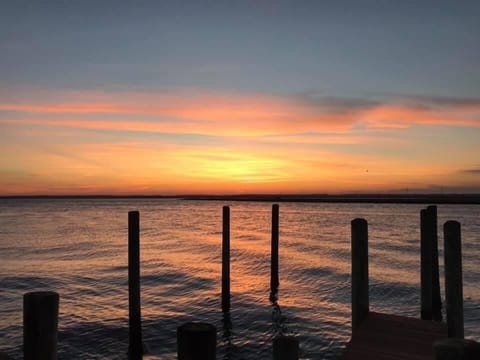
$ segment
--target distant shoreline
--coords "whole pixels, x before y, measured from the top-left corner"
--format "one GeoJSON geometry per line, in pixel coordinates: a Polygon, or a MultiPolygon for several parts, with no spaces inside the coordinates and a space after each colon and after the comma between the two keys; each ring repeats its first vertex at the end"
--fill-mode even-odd
{"type": "Polygon", "coordinates": [[[241,195],[22,195],[0,196],[0,199],[89,199],[173,199],[203,201],[238,201],[261,202],[294,202],[317,203],[381,203],[404,204],[471,204],[480,205],[480,194],[341,194],[337,195],[319,194],[272,194],[268,195],[256,194],[243,194],[241,195]]]}

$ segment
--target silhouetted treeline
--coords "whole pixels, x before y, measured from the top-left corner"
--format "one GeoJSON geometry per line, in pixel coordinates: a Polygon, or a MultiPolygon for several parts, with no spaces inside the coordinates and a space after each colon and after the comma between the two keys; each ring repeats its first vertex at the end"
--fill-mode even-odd
{"type": "Polygon", "coordinates": [[[252,201],[275,202],[319,202],[342,203],[397,203],[429,204],[433,203],[440,204],[480,204],[480,194],[339,194],[335,195],[323,194],[251,194],[229,195],[184,195],[181,194],[177,195],[39,195],[17,196],[0,196],[0,199],[123,199],[133,199],[137,198],[142,199],[171,199],[194,200],[219,201],[252,201]]]}

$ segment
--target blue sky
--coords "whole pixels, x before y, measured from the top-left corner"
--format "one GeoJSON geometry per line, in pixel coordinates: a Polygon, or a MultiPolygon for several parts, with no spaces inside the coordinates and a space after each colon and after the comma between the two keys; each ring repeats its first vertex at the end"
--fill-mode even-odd
{"type": "Polygon", "coordinates": [[[4,84],[85,88],[189,86],[223,89],[254,90],[285,93],[311,92],[333,96],[380,96],[412,94],[472,97],[480,93],[480,50],[478,45],[480,9],[479,1],[381,1],[145,1],[133,2],[111,1],[6,1],[2,7],[0,27],[2,55],[0,59],[0,80],[4,84]]]}

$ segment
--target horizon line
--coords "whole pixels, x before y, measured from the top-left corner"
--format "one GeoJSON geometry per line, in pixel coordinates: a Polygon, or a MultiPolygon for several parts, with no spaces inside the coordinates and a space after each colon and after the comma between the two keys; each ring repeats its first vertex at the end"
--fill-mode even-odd
{"type": "Polygon", "coordinates": [[[239,201],[262,202],[308,202],[315,203],[323,202],[346,203],[393,203],[416,204],[428,204],[432,203],[443,204],[471,204],[480,205],[480,193],[413,193],[409,194],[399,193],[355,193],[333,194],[321,193],[299,194],[256,194],[251,194],[178,194],[174,195],[132,194],[92,194],[88,195],[82,194],[44,195],[46,194],[28,195],[0,195],[0,200],[15,199],[122,199],[168,199],[189,200],[212,201],[239,201]]]}

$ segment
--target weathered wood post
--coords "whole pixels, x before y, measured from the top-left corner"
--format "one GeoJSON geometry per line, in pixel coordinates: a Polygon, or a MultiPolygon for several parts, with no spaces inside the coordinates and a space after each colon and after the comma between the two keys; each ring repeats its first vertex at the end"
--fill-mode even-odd
{"type": "Polygon", "coordinates": [[[279,283],[279,204],[272,204],[272,216],[271,249],[271,292],[276,293],[278,289],[279,283]]]}
{"type": "Polygon", "coordinates": [[[129,295],[129,346],[128,353],[129,359],[141,359],[143,352],[142,340],[141,319],[140,285],[140,236],[139,211],[130,211],[128,214],[128,273],[129,295]]]}
{"type": "Polygon", "coordinates": [[[420,213],[420,229],[421,257],[421,320],[432,320],[432,301],[433,257],[433,251],[431,239],[428,235],[427,213],[427,209],[422,209],[420,213]]]}
{"type": "Polygon", "coordinates": [[[446,305],[447,315],[447,319],[448,337],[464,339],[464,324],[463,301],[462,259],[461,250],[461,230],[460,223],[456,221],[447,221],[444,225],[444,250],[445,272],[446,305]]]}
{"type": "Polygon", "coordinates": [[[57,358],[58,324],[59,300],[59,294],[51,291],[44,291],[42,292],[31,292],[24,294],[23,301],[23,322],[24,360],[52,360],[57,358]]]}
{"type": "Polygon", "coordinates": [[[223,206],[223,221],[222,244],[222,311],[225,312],[230,310],[230,208],[227,206],[223,206]]]}
{"type": "Polygon", "coordinates": [[[14,359],[5,353],[4,352],[0,352],[0,360],[14,360],[14,359]]]}
{"type": "Polygon", "coordinates": [[[351,221],[351,232],[352,280],[351,286],[352,308],[352,333],[356,330],[363,320],[368,316],[369,310],[369,286],[368,263],[368,224],[365,219],[357,218],[351,221]]]}
{"type": "Polygon", "coordinates": [[[480,359],[480,343],[476,342],[472,340],[468,340],[453,338],[448,338],[439,340],[433,343],[434,360],[476,360],[480,359]]]}
{"type": "Polygon", "coordinates": [[[438,229],[437,210],[437,206],[433,205],[427,207],[426,211],[427,215],[427,233],[430,238],[432,249],[432,263],[433,267],[432,272],[432,316],[433,320],[438,321],[442,321],[442,307],[440,289],[439,269],[438,240],[438,229]]]}
{"type": "Polygon", "coordinates": [[[277,336],[273,341],[273,360],[299,360],[299,346],[298,339],[293,336],[277,336]]]}
{"type": "Polygon", "coordinates": [[[216,360],[216,327],[208,323],[190,322],[177,327],[177,350],[178,360],[195,360],[199,359],[206,360],[216,360]]]}

